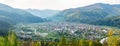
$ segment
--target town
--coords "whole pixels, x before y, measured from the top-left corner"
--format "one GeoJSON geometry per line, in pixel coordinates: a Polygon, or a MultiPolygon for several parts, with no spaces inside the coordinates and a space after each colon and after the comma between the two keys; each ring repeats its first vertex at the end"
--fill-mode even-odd
{"type": "Polygon", "coordinates": [[[74,37],[87,39],[91,39],[92,40],[104,38],[107,33],[109,29],[110,28],[104,28],[106,27],[92,25],[79,23],[75,23],[63,22],[58,22],[60,23],[54,22],[49,22],[45,23],[41,23],[27,24],[19,24],[15,26],[18,26],[14,29],[18,37],[23,38],[28,38],[35,39],[35,36],[37,40],[38,39],[41,37],[47,37],[48,39],[48,36],[53,38],[55,37],[60,38],[60,36],[64,36],[73,38],[74,37]],[[52,36],[51,34],[52,32],[52,36]],[[54,34],[54,37],[53,36],[54,34]]]}

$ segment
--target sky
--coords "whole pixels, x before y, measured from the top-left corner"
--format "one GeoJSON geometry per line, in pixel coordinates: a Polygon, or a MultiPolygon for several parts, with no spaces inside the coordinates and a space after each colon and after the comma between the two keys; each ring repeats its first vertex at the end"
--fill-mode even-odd
{"type": "Polygon", "coordinates": [[[72,8],[81,7],[93,4],[97,3],[101,3],[114,4],[120,4],[120,0],[0,0],[0,3],[6,4],[15,8],[26,9],[30,8],[33,9],[48,9],[61,10],[72,8]]]}

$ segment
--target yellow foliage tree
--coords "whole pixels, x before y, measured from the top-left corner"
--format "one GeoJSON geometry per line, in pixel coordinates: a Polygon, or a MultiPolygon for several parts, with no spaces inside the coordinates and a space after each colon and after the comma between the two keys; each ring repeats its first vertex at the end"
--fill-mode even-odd
{"type": "Polygon", "coordinates": [[[109,31],[108,32],[108,36],[111,36],[115,33],[111,30],[109,31]]]}
{"type": "Polygon", "coordinates": [[[58,46],[67,46],[67,42],[65,37],[62,37],[61,41],[58,46]]]}
{"type": "Polygon", "coordinates": [[[0,37],[0,46],[5,46],[6,42],[5,44],[5,40],[4,37],[0,37]]]}
{"type": "Polygon", "coordinates": [[[107,43],[108,41],[108,46],[120,46],[120,38],[117,36],[112,36],[108,38],[107,43]]]}

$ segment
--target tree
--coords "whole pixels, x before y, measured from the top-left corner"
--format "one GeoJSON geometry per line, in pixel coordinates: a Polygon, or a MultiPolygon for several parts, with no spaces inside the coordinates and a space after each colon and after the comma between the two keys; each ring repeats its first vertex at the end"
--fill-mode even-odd
{"type": "Polygon", "coordinates": [[[103,46],[108,46],[108,45],[107,41],[104,41],[102,45],[103,46]]]}
{"type": "Polygon", "coordinates": [[[108,36],[112,36],[114,34],[112,30],[108,31],[108,36]]]}
{"type": "Polygon", "coordinates": [[[79,46],[87,46],[88,44],[87,45],[86,40],[80,40],[79,42],[79,46]]]}
{"type": "Polygon", "coordinates": [[[67,42],[65,37],[62,37],[61,41],[58,46],[67,46],[67,42]]]}
{"type": "Polygon", "coordinates": [[[7,37],[8,45],[11,46],[19,46],[19,44],[16,36],[14,32],[10,31],[8,36],[7,37]]]}
{"type": "Polygon", "coordinates": [[[89,46],[95,46],[94,42],[93,41],[89,41],[89,46]]]}
{"type": "Polygon", "coordinates": [[[6,42],[5,44],[5,40],[4,37],[0,37],[0,46],[5,46],[6,42]]]}
{"type": "Polygon", "coordinates": [[[107,41],[108,42],[108,46],[120,46],[120,38],[116,36],[110,36],[107,41]]]}

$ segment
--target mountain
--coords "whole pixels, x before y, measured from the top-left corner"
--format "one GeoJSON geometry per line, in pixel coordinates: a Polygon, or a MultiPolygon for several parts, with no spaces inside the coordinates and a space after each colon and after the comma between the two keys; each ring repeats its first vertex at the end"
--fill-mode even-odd
{"type": "Polygon", "coordinates": [[[97,4],[87,5],[89,6],[75,8],[67,9],[62,11],[56,15],[52,17],[52,20],[62,21],[73,22],[87,23],[91,23],[90,24],[97,21],[102,20],[106,19],[104,18],[109,18],[115,16],[119,16],[120,14],[120,5],[116,5],[118,4],[114,5],[99,3],[95,3],[97,4]]]}
{"type": "Polygon", "coordinates": [[[3,4],[0,3],[0,20],[6,21],[14,24],[19,23],[32,23],[43,22],[45,20],[42,20],[42,18],[35,16],[28,12],[24,10],[10,7],[10,6],[3,4]]]}
{"type": "Polygon", "coordinates": [[[50,17],[55,15],[61,11],[57,10],[52,10],[48,9],[44,10],[32,9],[27,9],[26,11],[30,12],[31,13],[36,16],[38,16],[44,18],[50,17]]]}
{"type": "Polygon", "coordinates": [[[114,17],[110,17],[98,20],[99,21],[91,22],[90,24],[98,25],[111,26],[112,26],[120,28],[120,16],[112,16],[114,17]]]}
{"type": "Polygon", "coordinates": [[[9,30],[11,30],[12,29],[14,24],[21,23],[33,23],[44,22],[44,19],[41,18],[33,15],[30,13],[24,10],[10,7],[10,6],[3,4],[0,3],[0,35],[2,35],[3,36],[8,34],[9,30]]]}

